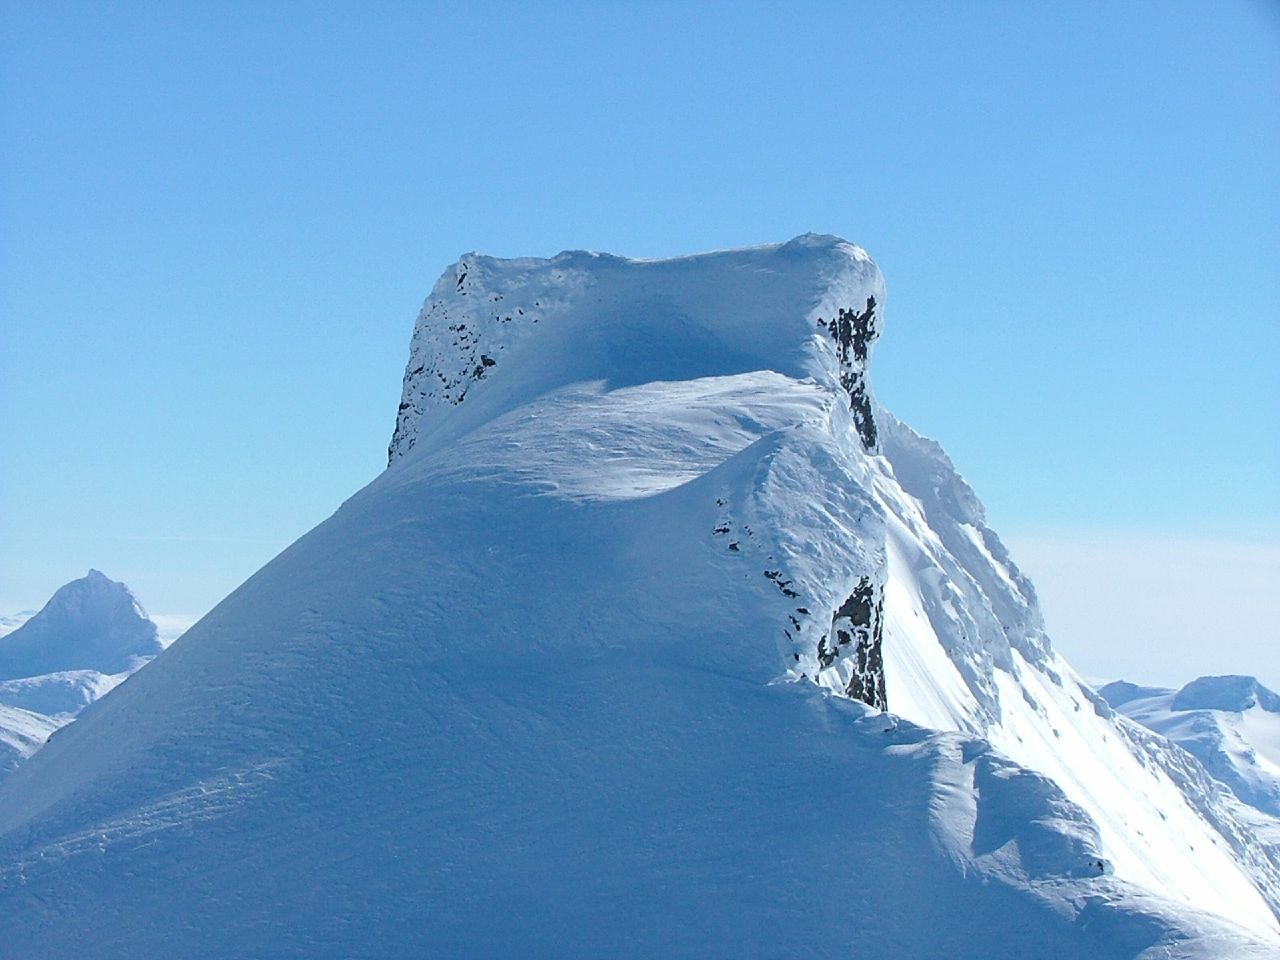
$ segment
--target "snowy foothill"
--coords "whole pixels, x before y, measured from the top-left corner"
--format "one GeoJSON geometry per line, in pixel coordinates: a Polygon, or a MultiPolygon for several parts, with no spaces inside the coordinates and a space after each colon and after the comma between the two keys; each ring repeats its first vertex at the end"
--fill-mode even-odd
{"type": "Polygon", "coordinates": [[[1280,951],[1280,861],[1193,757],[1122,716],[1081,681],[1048,640],[1033,587],[986,520],[980,502],[942,450],[879,407],[869,379],[874,341],[884,332],[885,284],[868,254],[839,238],[807,235],[785,244],[653,262],[578,251],[543,260],[464,256],[435,284],[415,327],[386,471],[241,586],[146,669],[92,705],[0,786],[0,935],[20,956],[66,957],[91,942],[101,958],[180,952],[207,957],[522,957],[1263,958],[1280,951]]]}

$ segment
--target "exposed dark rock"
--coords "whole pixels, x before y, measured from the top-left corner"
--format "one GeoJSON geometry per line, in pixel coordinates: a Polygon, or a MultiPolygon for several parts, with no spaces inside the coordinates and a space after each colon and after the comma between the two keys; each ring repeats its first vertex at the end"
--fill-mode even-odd
{"type": "Polygon", "coordinates": [[[861,364],[865,364],[868,356],[869,345],[876,335],[874,323],[875,300],[873,296],[867,299],[865,310],[859,313],[851,309],[839,309],[837,318],[828,326],[837,344],[837,351],[842,364],[849,364],[851,355],[861,364]]]}
{"type": "Polygon", "coordinates": [[[880,588],[870,578],[863,576],[850,596],[833,615],[831,632],[834,642],[829,646],[826,634],[820,639],[817,652],[820,665],[825,669],[839,659],[852,660],[852,672],[845,691],[848,696],[880,709],[887,709],[882,648],[883,614],[883,599],[880,588]]]}
{"type": "Polygon", "coordinates": [[[794,599],[799,595],[790,588],[792,580],[783,580],[781,577],[781,572],[776,570],[766,570],[763,575],[776,584],[784,596],[794,599]]]}
{"type": "Polygon", "coordinates": [[[875,298],[871,296],[867,300],[864,310],[860,312],[852,309],[839,309],[837,317],[828,322],[820,317],[817,323],[829,332],[835,341],[837,354],[841,367],[840,383],[850,397],[850,408],[857,431],[866,449],[874,449],[878,442],[878,430],[875,422],[867,383],[866,368],[870,345],[878,335],[875,298]]]}

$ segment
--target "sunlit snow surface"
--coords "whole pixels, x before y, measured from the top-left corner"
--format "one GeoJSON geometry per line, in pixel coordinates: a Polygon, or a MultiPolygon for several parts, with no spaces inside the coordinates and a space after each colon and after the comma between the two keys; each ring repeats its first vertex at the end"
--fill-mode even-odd
{"type": "Polygon", "coordinates": [[[858,438],[831,339],[818,321],[884,297],[879,274],[863,252],[832,238],[806,237],[782,246],[646,263],[579,253],[540,262],[464,257],[437,285],[418,322],[389,470],[247,582],[145,670],[94,705],[0,787],[0,941],[21,957],[182,955],[208,957],[729,957],[988,958],[1275,957],[1278,870],[1254,850],[1227,802],[1087,691],[1047,644],[1033,594],[941,451],[880,411],[878,447],[858,438]],[[848,665],[820,666],[816,647],[836,611],[864,579],[883,589],[887,714],[840,696],[848,665]]]}
{"type": "Polygon", "coordinates": [[[1280,819],[1280,697],[1253,678],[1244,676],[1201,677],[1178,691],[1138,686],[1119,680],[1098,691],[1118,710],[1191,752],[1215,778],[1228,786],[1239,799],[1271,817],[1280,819]]]}

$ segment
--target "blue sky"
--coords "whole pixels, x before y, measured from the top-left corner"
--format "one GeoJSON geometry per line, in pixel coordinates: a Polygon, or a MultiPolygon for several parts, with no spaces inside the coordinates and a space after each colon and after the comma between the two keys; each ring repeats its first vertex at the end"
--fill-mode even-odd
{"type": "MultiPolygon", "coordinates": [[[[872,370],[882,402],[947,448],[1042,587],[1054,637],[1085,672],[1115,672],[1115,647],[1146,648],[1089,593],[1102,568],[1124,575],[1127,556],[1214,556],[1215,576],[1240,565],[1213,603],[1232,605],[1243,625],[1206,646],[1203,622],[1164,643],[1212,652],[1218,670],[1268,673],[1279,611],[1247,575],[1280,546],[1280,190],[1280,6],[1261,0],[1189,3],[717,4],[33,4],[4,2],[0,72],[0,613],[35,605],[91,565],[130,583],[151,610],[180,619],[199,614],[382,469],[414,314],[438,274],[463,251],[542,256],[578,246],[647,257],[782,240],[809,230],[838,233],[868,248],[888,278],[887,328],[872,370]],[[1089,626],[1070,621],[1081,605],[1095,611],[1089,626]]],[[[1174,572],[1111,601],[1131,611],[1187,602],[1186,575],[1174,572]]],[[[1155,680],[1215,668],[1176,664],[1155,680]]]]}

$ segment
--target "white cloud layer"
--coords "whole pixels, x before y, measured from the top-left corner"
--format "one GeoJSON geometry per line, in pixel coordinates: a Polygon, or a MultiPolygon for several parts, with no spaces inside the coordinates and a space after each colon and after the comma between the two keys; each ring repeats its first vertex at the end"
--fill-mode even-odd
{"type": "Polygon", "coordinates": [[[1251,674],[1273,689],[1280,687],[1280,545],[1173,538],[1125,533],[1081,535],[1035,535],[1006,537],[1016,562],[1036,583],[1052,640],[1078,671],[1090,677],[1179,686],[1198,676],[1210,674],[1251,674]]]}
{"type": "Polygon", "coordinates": [[[198,617],[180,614],[162,614],[148,613],[149,618],[156,624],[161,640],[167,644],[171,643],[195,623],[198,617]]]}

